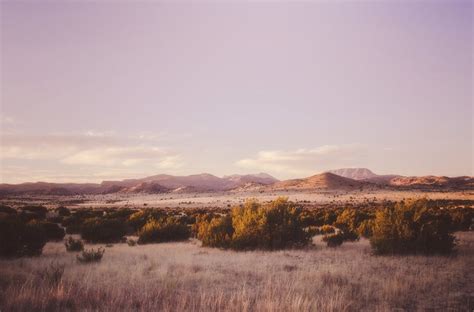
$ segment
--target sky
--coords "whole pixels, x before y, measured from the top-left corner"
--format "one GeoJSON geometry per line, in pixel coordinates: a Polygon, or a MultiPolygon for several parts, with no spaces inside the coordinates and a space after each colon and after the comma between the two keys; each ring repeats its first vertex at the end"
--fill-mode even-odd
{"type": "Polygon", "coordinates": [[[218,175],[266,172],[280,179],[308,176],[332,169],[350,167],[366,167],[379,174],[473,176],[473,5],[471,1],[305,1],[298,2],[248,1],[211,2],[197,1],[98,1],[1,1],[0,136],[0,183],[19,183],[28,181],[87,182],[148,176],[161,173],[184,175],[207,172],[218,175]]]}

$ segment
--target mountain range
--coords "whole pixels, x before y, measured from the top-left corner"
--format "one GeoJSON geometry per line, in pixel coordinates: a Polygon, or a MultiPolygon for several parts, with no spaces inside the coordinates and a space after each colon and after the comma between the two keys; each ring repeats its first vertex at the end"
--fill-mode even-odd
{"type": "Polygon", "coordinates": [[[474,190],[474,178],[468,176],[456,177],[434,176],[408,177],[397,175],[378,175],[365,168],[344,168],[326,172],[301,179],[293,179],[281,181],[265,173],[242,175],[229,175],[221,178],[207,173],[185,176],[176,176],[163,174],[151,176],[139,179],[129,179],[113,181],[104,181],[100,183],[52,183],[42,182],[15,184],[0,184],[0,195],[67,195],[90,194],[108,194],[112,193],[131,194],[187,193],[232,191],[233,192],[256,191],[300,191],[323,190],[344,190],[349,191],[364,188],[416,189],[474,190]]]}

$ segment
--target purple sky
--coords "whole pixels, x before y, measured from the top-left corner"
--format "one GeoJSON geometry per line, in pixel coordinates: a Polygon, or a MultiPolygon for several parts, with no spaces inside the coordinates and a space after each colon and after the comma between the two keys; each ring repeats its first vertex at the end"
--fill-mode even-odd
{"type": "Polygon", "coordinates": [[[271,2],[194,3],[148,2],[14,2],[2,1],[1,6],[1,114],[0,182],[14,183],[37,180],[82,182],[145,176],[159,173],[186,174],[208,172],[218,175],[236,173],[267,172],[279,178],[301,177],[340,167],[367,167],[378,173],[394,173],[408,175],[473,175],[473,30],[471,1],[354,1],[281,3],[271,2]]]}

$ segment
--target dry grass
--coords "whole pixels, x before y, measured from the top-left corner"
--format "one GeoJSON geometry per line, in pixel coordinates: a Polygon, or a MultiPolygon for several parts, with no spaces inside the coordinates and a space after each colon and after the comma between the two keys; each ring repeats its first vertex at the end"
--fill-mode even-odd
{"type": "Polygon", "coordinates": [[[119,310],[200,311],[411,311],[472,311],[474,307],[474,232],[459,234],[461,244],[457,255],[449,257],[410,256],[406,257],[383,257],[371,256],[368,241],[348,243],[337,249],[328,249],[318,240],[313,248],[302,250],[293,250],[274,252],[241,252],[225,251],[200,247],[198,242],[170,243],[130,247],[126,244],[119,244],[107,249],[101,263],[86,265],[77,263],[74,253],[66,253],[62,243],[49,243],[39,258],[0,261],[0,311],[65,310],[92,310],[115,311],[119,310]]]}

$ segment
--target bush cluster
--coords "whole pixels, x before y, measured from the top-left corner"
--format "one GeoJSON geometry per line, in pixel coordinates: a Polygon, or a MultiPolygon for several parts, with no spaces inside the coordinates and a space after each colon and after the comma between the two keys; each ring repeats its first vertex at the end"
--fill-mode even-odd
{"type": "Polygon", "coordinates": [[[158,243],[162,242],[179,241],[185,240],[189,239],[190,235],[190,230],[186,224],[184,224],[174,217],[165,217],[167,218],[156,219],[152,218],[139,230],[138,235],[139,237],[137,243],[139,244],[158,243]]]}
{"type": "Polygon", "coordinates": [[[44,221],[42,221],[38,223],[44,230],[46,237],[48,241],[59,241],[63,239],[65,235],[66,234],[64,229],[62,228],[56,223],[44,221]]]}
{"type": "Polygon", "coordinates": [[[232,242],[232,238],[234,231],[232,224],[232,218],[228,215],[223,216],[211,218],[209,221],[204,218],[198,218],[197,223],[197,231],[196,236],[202,241],[202,245],[210,247],[226,248],[230,247],[232,242]]]}
{"type": "Polygon", "coordinates": [[[6,217],[0,219],[0,257],[7,257],[36,256],[41,254],[43,248],[47,241],[47,237],[41,223],[34,220],[26,223],[22,219],[15,215],[6,217]]]}
{"type": "Polygon", "coordinates": [[[81,237],[88,242],[95,243],[113,243],[121,241],[124,236],[125,236],[127,231],[125,223],[115,219],[95,218],[87,219],[81,227],[81,237]]]}
{"type": "Polygon", "coordinates": [[[427,200],[419,200],[415,201],[401,202],[396,205],[377,212],[373,228],[373,234],[370,240],[374,252],[378,254],[405,254],[412,253],[431,254],[436,253],[445,254],[451,252],[455,244],[455,239],[452,233],[456,228],[452,226],[450,214],[438,209],[429,208],[427,200]]]}
{"type": "Polygon", "coordinates": [[[202,241],[204,246],[227,248],[231,248],[239,250],[252,249],[268,249],[270,250],[305,246],[308,243],[311,236],[309,232],[304,230],[304,225],[301,218],[301,209],[296,206],[285,198],[279,198],[267,204],[262,204],[254,200],[247,201],[243,207],[237,207],[233,208],[230,216],[215,218],[211,220],[198,220],[198,238],[202,241]]]}

